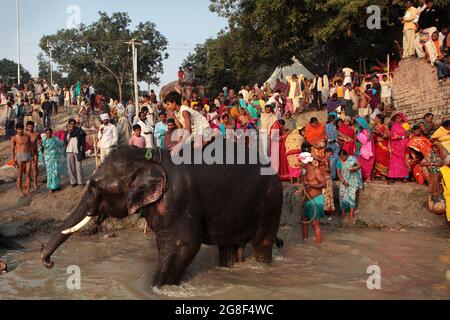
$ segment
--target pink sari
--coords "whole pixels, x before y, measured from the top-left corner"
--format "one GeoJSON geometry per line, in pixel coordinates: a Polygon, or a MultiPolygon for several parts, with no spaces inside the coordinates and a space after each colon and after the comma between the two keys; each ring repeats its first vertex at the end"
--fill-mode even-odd
{"type": "Polygon", "coordinates": [[[368,130],[364,129],[357,135],[357,139],[361,146],[358,157],[358,161],[361,165],[361,169],[362,177],[364,181],[371,180],[372,174],[373,169],[375,164],[375,159],[373,151],[374,151],[374,142],[368,130]]]}
{"type": "Polygon", "coordinates": [[[390,142],[391,150],[391,156],[388,177],[396,179],[403,179],[409,177],[409,171],[407,167],[406,159],[408,139],[406,139],[406,132],[402,125],[396,122],[395,122],[391,129],[391,138],[390,142]]]}

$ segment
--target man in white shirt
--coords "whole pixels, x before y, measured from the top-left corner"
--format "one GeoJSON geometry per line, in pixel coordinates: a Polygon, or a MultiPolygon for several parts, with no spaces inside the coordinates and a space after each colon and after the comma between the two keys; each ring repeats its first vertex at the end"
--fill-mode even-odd
{"type": "Polygon", "coordinates": [[[301,114],[304,110],[304,106],[302,102],[304,86],[303,75],[300,75],[300,80],[295,73],[291,76],[285,77],[288,82],[289,86],[289,94],[288,98],[292,101],[293,107],[293,113],[296,113],[297,109],[298,111],[299,109],[301,114]]]}
{"type": "Polygon", "coordinates": [[[110,119],[108,114],[102,114],[100,117],[103,123],[100,127],[100,130],[98,134],[98,141],[99,139],[98,145],[100,149],[100,161],[103,162],[108,155],[112,152],[113,148],[117,145],[118,137],[117,133],[117,129],[114,125],[110,124],[110,119]]]}
{"type": "Polygon", "coordinates": [[[388,80],[388,75],[384,74],[382,78],[382,81],[380,81],[381,87],[381,102],[385,109],[389,109],[391,107],[392,103],[392,93],[391,88],[392,84],[390,80],[389,78],[388,80]]]}
{"type": "Polygon", "coordinates": [[[344,69],[343,67],[344,76],[345,76],[343,85],[346,86],[347,84],[348,83],[353,84],[352,79],[352,74],[354,71],[353,69],[346,67],[344,69]]]}
{"type": "Polygon", "coordinates": [[[141,111],[138,116],[139,120],[136,124],[140,126],[141,128],[142,136],[145,138],[146,142],[146,148],[154,148],[153,134],[154,132],[153,128],[148,124],[147,115],[146,111],[141,111]]]}

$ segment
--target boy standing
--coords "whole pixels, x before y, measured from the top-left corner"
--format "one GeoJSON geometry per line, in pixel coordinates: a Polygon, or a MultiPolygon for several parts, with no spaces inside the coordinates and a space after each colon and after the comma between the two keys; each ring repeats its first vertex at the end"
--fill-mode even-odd
{"type": "Polygon", "coordinates": [[[9,100],[7,103],[7,106],[5,112],[6,112],[5,123],[6,137],[9,139],[13,137],[15,133],[14,127],[15,123],[16,114],[12,106],[12,104],[9,100]]]}
{"type": "Polygon", "coordinates": [[[31,145],[31,140],[30,136],[24,133],[24,128],[23,124],[19,123],[16,127],[17,134],[11,139],[11,148],[12,160],[17,164],[18,168],[18,173],[17,186],[22,197],[24,197],[29,194],[30,188],[31,179],[30,175],[31,165],[31,161],[34,155],[31,145]],[[22,175],[25,168],[26,180],[26,192],[24,193],[22,189],[22,175]]]}
{"type": "Polygon", "coordinates": [[[129,144],[129,146],[134,146],[138,148],[145,149],[146,147],[146,139],[140,135],[142,130],[140,125],[134,125],[133,127],[133,131],[134,133],[130,139],[129,144]]]}
{"type": "Polygon", "coordinates": [[[33,185],[35,190],[39,189],[38,188],[37,182],[38,174],[38,155],[39,145],[41,144],[42,140],[41,136],[36,132],[34,131],[35,127],[35,126],[34,122],[30,121],[29,120],[26,124],[26,128],[28,136],[30,136],[31,149],[33,156],[31,166],[32,175],[33,179],[33,185]]]}
{"type": "Polygon", "coordinates": [[[159,116],[159,120],[160,120],[155,126],[155,132],[154,134],[157,146],[157,147],[162,148],[163,148],[164,140],[164,136],[168,129],[167,128],[166,119],[166,115],[165,113],[161,113],[159,116]]]}

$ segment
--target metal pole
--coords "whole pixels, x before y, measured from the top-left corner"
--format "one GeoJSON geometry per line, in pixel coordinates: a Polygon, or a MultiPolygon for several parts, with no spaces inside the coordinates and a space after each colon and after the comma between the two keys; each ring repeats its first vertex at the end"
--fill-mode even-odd
{"type": "Polygon", "coordinates": [[[20,21],[19,8],[20,10],[19,4],[19,0],[16,0],[16,6],[17,24],[17,46],[18,64],[17,72],[18,76],[18,78],[17,80],[19,86],[21,82],[21,74],[20,69],[21,65],[20,54],[20,21]]]}
{"type": "Polygon", "coordinates": [[[133,41],[132,47],[133,45],[133,63],[134,81],[134,89],[135,93],[136,109],[139,113],[140,112],[139,101],[138,102],[139,96],[138,86],[137,71],[137,49],[134,42],[133,41]]]}
{"type": "Polygon", "coordinates": [[[52,45],[51,47],[49,40],[47,43],[47,46],[49,50],[49,55],[50,59],[49,63],[50,75],[50,85],[51,87],[53,86],[53,82],[52,65],[52,45]]]}
{"type": "Polygon", "coordinates": [[[138,81],[137,74],[138,61],[137,56],[137,46],[143,45],[141,43],[137,42],[136,43],[136,39],[132,39],[131,41],[124,43],[132,46],[132,54],[133,72],[134,84],[135,106],[137,115],[140,112],[139,99],[138,81]]]}

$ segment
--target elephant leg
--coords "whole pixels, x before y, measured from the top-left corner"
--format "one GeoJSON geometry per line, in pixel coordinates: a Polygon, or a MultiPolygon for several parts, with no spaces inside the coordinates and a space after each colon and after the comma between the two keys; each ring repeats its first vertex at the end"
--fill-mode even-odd
{"type": "Polygon", "coordinates": [[[241,263],[245,262],[245,251],[246,243],[244,242],[237,245],[235,245],[234,248],[234,262],[237,263],[241,263]]]}
{"type": "Polygon", "coordinates": [[[254,250],[255,257],[256,261],[266,263],[271,263],[272,261],[272,251],[274,242],[272,239],[268,238],[260,242],[258,241],[253,241],[252,243],[254,250]]]}
{"type": "Polygon", "coordinates": [[[195,228],[182,228],[187,231],[181,233],[176,230],[165,231],[161,231],[156,234],[157,245],[159,253],[159,265],[154,280],[153,285],[159,287],[167,285],[179,285],[182,277],[186,269],[193,260],[200,249],[201,243],[201,235],[199,232],[195,232],[195,228]]]}
{"type": "Polygon", "coordinates": [[[234,246],[232,245],[220,245],[218,246],[219,254],[219,266],[221,267],[230,268],[234,266],[234,258],[233,260],[234,246]]]}

